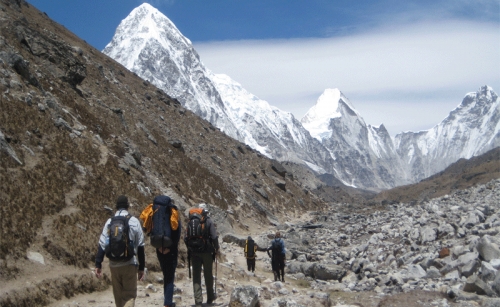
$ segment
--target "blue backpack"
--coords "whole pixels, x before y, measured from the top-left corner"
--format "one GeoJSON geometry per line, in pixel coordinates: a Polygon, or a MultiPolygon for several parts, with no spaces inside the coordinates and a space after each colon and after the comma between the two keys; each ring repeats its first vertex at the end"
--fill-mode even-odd
{"type": "Polygon", "coordinates": [[[284,252],[284,244],[281,238],[277,238],[272,241],[272,254],[273,258],[282,255],[284,252]]]}
{"type": "Polygon", "coordinates": [[[158,248],[169,248],[172,244],[172,231],[173,231],[171,223],[172,212],[177,212],[177,208],[172,202],[170,197],[164,195],[160,195],[155,197],[153,201],[153,208],[152,206],[153,213],[152,220],[153,224],[152,229],[150,235],[150,242],[153,247],[158,248]]]}

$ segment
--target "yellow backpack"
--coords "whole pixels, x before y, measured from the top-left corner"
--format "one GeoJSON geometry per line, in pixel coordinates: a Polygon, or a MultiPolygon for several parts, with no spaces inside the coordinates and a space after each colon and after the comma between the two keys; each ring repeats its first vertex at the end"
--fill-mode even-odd
{"type": "MultiPolygon", "coordinates": [[[[153,217],[154,213],[159,209],[153,211],[153,204],[149,204],[141,213],[140,218],[143,224],[142,226],[143,230],[146,234],[150,234],[153,228],[153,217]]],[[[176,230],[178,229],[179,223],[179,214],[178,210],[173,207],[171,207],[171,212],[170,219],[171,229],[175,231],[176,230]]]]}
{"type": "Polygon", "coordinates": [[[247,259],[255,259],[256,257],[257,246],[253,240],[249,240],[248,238],[245,242],[244,254],[247,259]]]}

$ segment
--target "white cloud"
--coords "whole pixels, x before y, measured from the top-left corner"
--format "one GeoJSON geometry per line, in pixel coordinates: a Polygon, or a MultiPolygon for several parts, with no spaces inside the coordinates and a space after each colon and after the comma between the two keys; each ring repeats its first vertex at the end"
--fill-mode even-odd
{"type": "Polygon", "coordinates": [[[238,82],[250,92],[283,110],[291,112],[299,119],[312,107],[325,88],[338,88],[346,95],[368,123],[374,125],[384,124],[393,135],[404,130],[416,131],[430,128],[444,119],[451,110],[459,104],[467,92],[475,91],[482,85],[491,85],[496,92],[500,91],[500,30],[497,24],[456,21],[424,23],[411,25],[386,27],[361,34],[344,37],[309,39],[234,41],[195,43],[195,47],[207,68],[217,73],[225,73],[238,82]]]}

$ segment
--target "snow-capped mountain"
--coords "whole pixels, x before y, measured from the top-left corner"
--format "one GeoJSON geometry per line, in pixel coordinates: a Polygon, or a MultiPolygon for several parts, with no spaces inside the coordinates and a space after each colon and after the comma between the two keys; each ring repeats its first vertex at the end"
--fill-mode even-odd
{"type": "Polygon", "coordinates": [[[311,108],[301,120],[304,127],[328,149],[334,159],[334,175],[345,183],[353,186],[373,189],[380,188],[387,188],[403,184],[409,183],[406,178],[404,169],[395,153],[394,147],[389,134],[383,125],[377,128],[366,124],[361,116],[354,108],[347,98],[337,89],[326,89],[318,99],[316,105],[311,108]]]}
{"type": "Polygon", "coordinates": [[[176,98],[181,104],[203,118],[209,121],[230,136],[236,139],[241,140],[238,130],[228,118],[225,107],[217,91],[208,76],[209,72],[201,62],[189,39],[183,36],[171,21],[164,15],[149,4],[144,3],[132,11],[119,25],[112,40],[105,48],[103,52],[137,74],[142,78],[149,81],[172,97],[176,98]]]}
{"type": "MultiPolygon", "coordinates": [[[[380,179],[376,171],[353,181],[352,176],[357,174],[356,170],[347,170],[341,155],[333,153],[336,149],[328,149],[317,139],[313,137],[291,113],[282,111],[248,92],[239,84],[227,76],[214,74],[204,66],[189,40],[185,38],[167,17],[150,5],[145,3],[135,9],[120,23],[112,40],[105,48],[103,52],[116,60],[129,69],[179,100],[181,104],[223,131],[230,136],[243,142],[267,156],[280,161],[290,161],[307,165],[319,174],[329,173],[334,175],[345,183],[365,188],[387,188],[394,184],[392,178],[389,183],[380,179]]],[[[353,164],[364,166],[360,167],[367,172],[370,166],[363,161],[357,161],[351,157],[347,159],[353,164]]],[[[366,155],[359,153],[360,158],[366,155]]]]}
{"type": "Polygon", "coordinates": [[[403,133],[392,140],[384,126],[374,127],[367,124],[344,95],[337,89],[327,89],[300,122],[290,113],[282,111],[248,92],[228,76],[214,74],[204,66],[189,40],[183,36],[169,19],[149,4],[145,3],[135,9],[120,24],[112,40],[106,47],[103,52],[178,100],[181,104],[237,140],[241,141],[269,157],[281,161],[290,161],[306,165],[320,175],[333,176],[348,185],[361,188],[377,190],[414,182],[441,170],[461,157],[467,158],[499,145],[499,124],[498,97],[488,88],[475,95],[469,93],[461,106],[451,113],[447,119],[431,130],[417,133],[403,133]],[[490,101],[497,101],[495,106],[490,101]]]}
{"type": "Polygon", "coordinates": [[[226,75],[218,74],[211,74],[210,77],[218,91],[228,110],[228,115],[244,139],[245,143],[269,157],[282,161],[290,161],[298,163],[306,163],[320,172],[327,172],[322,169],[322,165],[332,165],[333,162],[327,150],[322,146],[321,142],[311,137],[309,133],[291,113],[282,111],[245,90],[241,85],[226,75]]]}
{"type": "Polygon", "coordinates": [[[417,132],[407,132],[396,135],[395,140],[395,147],[398,154],[407,168],[412,179],[417,181],[430,176],[442,170],[447,166],[461,158],[468,159],[500,146],[500,99],[490,86],[483,86],[476,92],[467,93],[460,105],[455,109],[440,123],[430,130],[417,132]]]}

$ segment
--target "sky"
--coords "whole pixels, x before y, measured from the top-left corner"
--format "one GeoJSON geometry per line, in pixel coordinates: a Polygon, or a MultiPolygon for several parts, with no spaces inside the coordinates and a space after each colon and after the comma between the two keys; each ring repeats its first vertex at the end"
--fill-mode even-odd
{"type": "Polygon", "coordinates": [[[500,0],[219,0],[146,0],[27,0],[34,6],[101,51],[111,40],[118,25],[135,7],[147,2],[165,14],[192,43],[206,67],[213,72],[227,74],[251,93],[284,111],[291,112],[299,121],[314,104],[326,88],[339,88],[368,124],[375,126],[384,125],[391,135],[406,131],[428,130],[444,119],[462,100],[467,93],[476,91],[483,85],[490,85],[496,93],[500,93],[500,0]]]}

